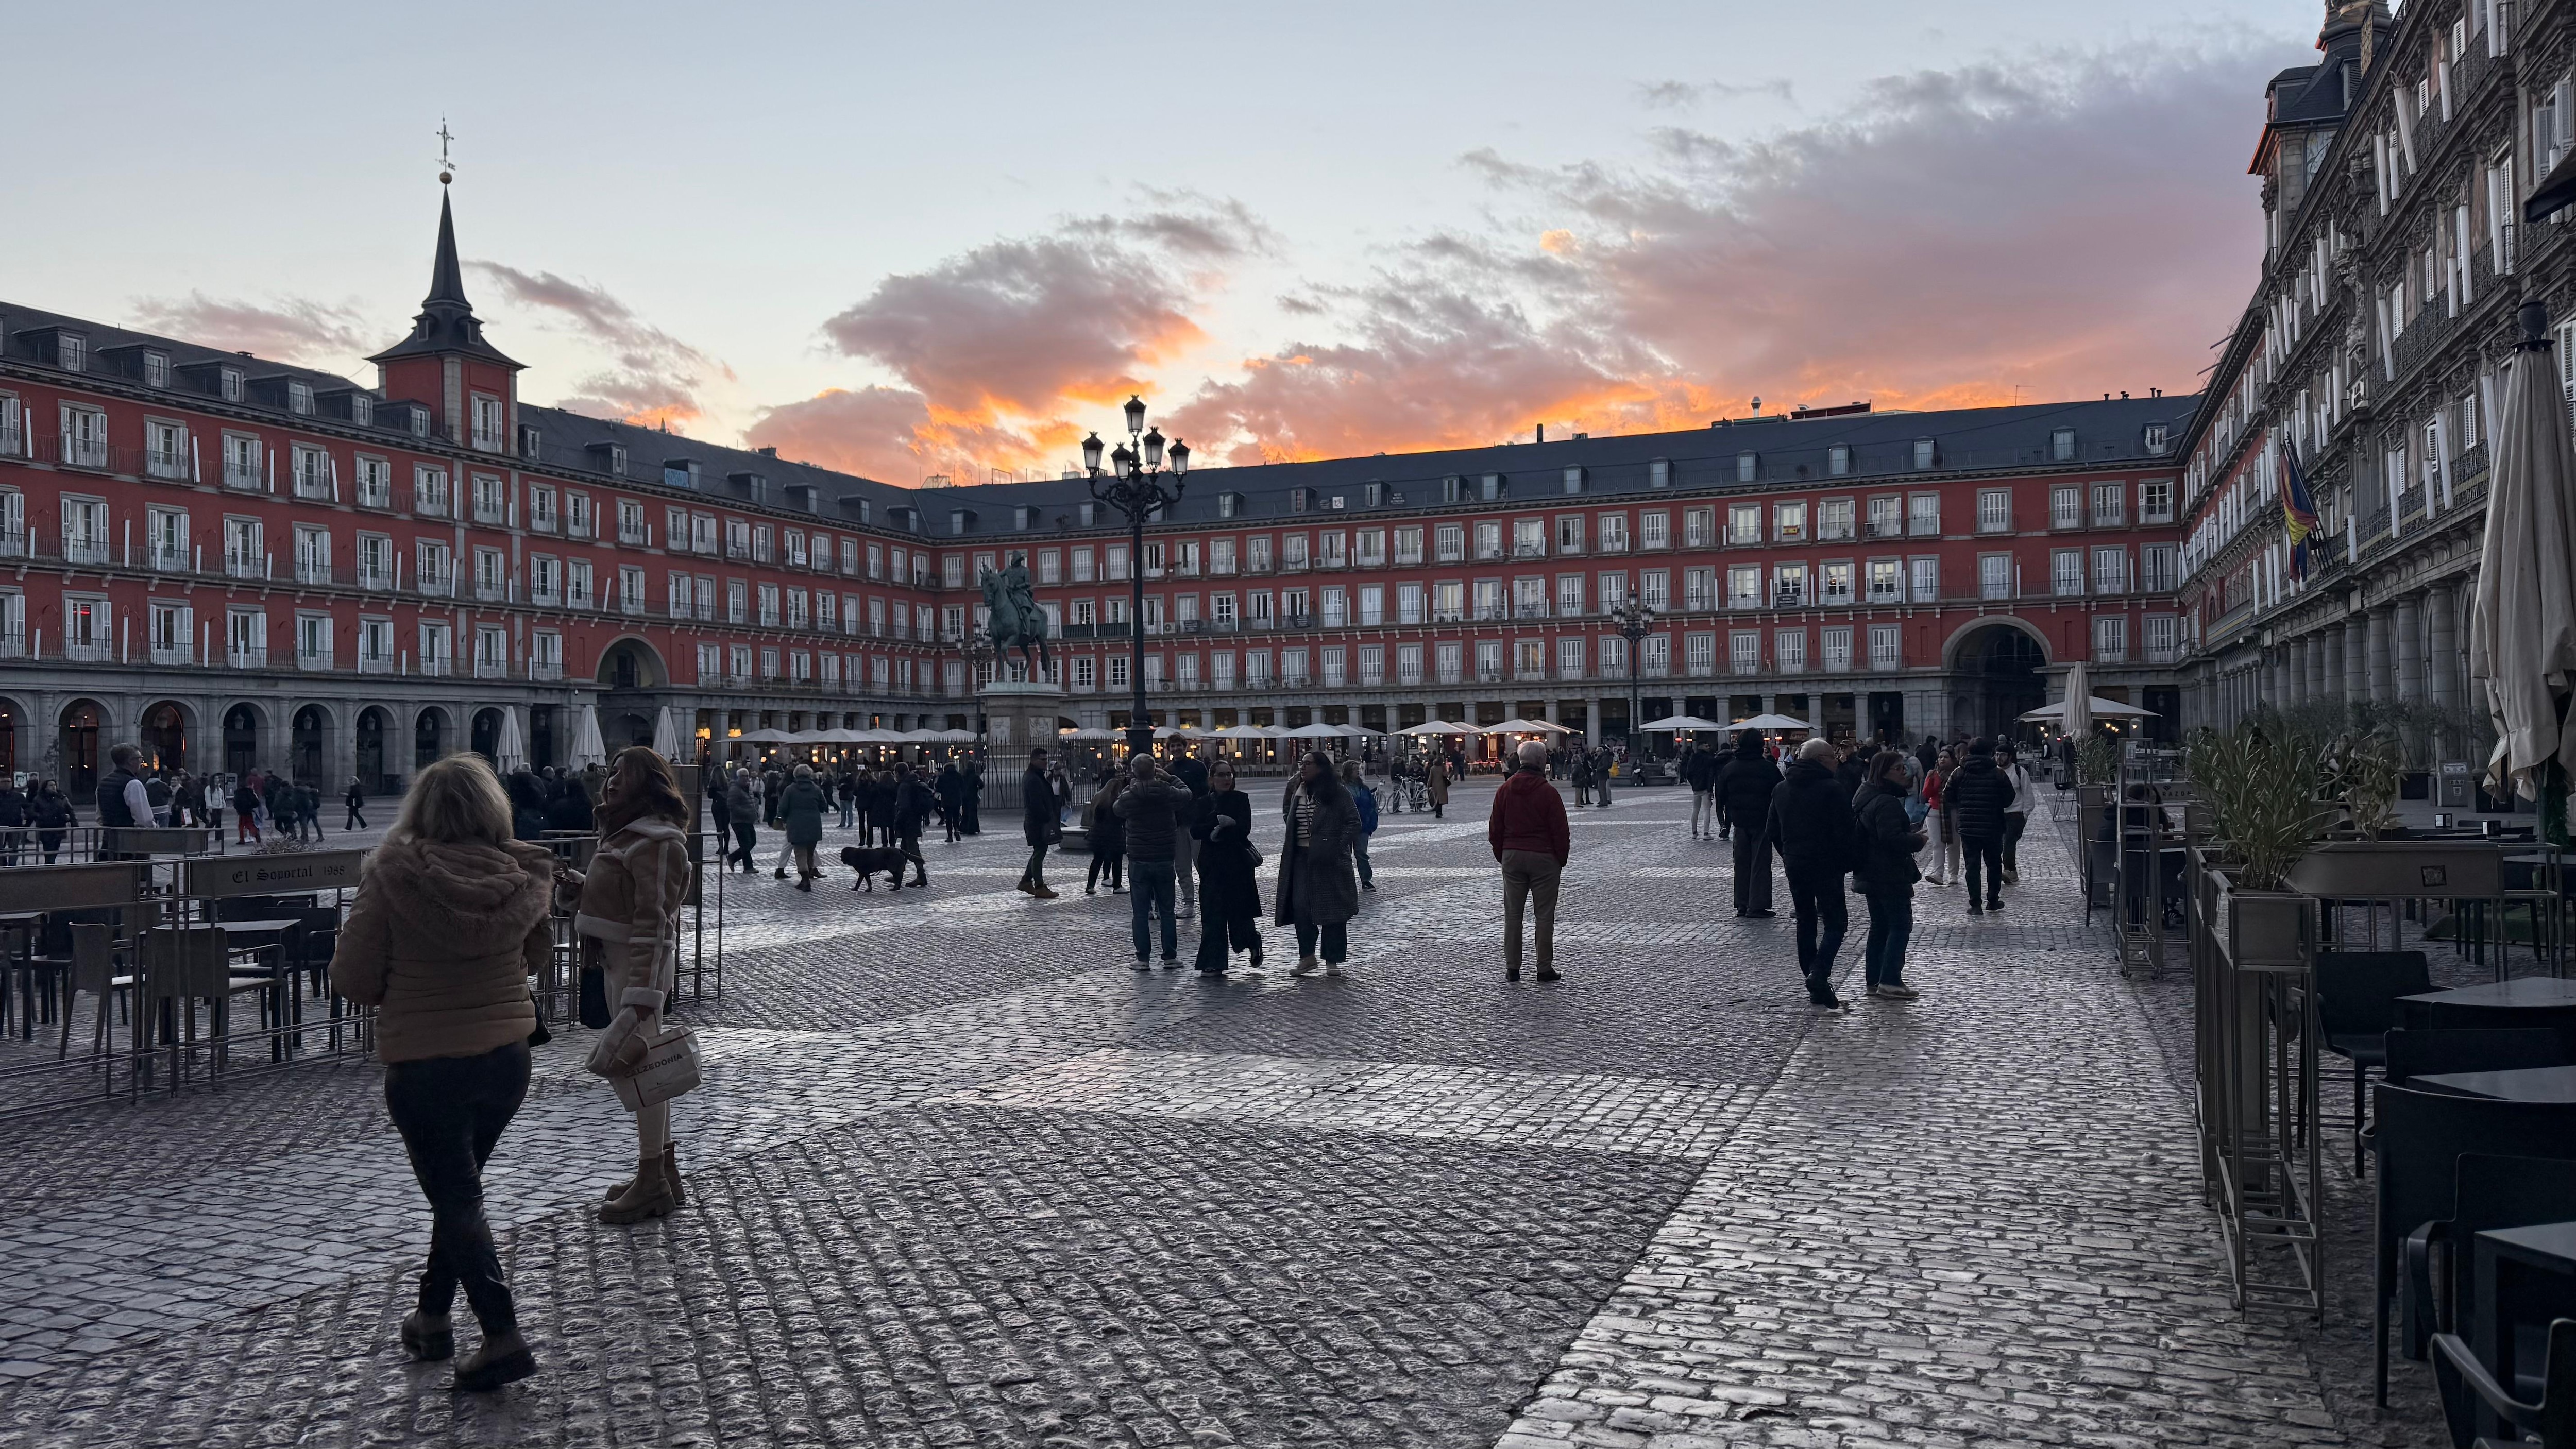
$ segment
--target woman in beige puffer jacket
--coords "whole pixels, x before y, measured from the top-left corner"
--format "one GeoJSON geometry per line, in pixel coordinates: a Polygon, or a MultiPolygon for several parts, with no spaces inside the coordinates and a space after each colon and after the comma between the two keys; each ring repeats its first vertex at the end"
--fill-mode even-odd
{"type": "MultiPolygon", "coordinates": [[[[687,805],[667,764],[651,749],[635,745],[617,755],[597,808],[600,840],[586,872],[563,872],[570,885],[579,887],[575,929],[587,951],[597,952],[609,1005],[621,1014],[609,1033],[649,1028],[676,986],[678,920],[694,874],[686,846],[687,805]]],[[[619,1225],[666,1214],[683,1201],[668,1101],[639,1109],[637,1175],[612,1193],[599,1211],[600,1221],[619,1225]]]]}
{"type": "Polygon", "coordinates": [[[483,1390],[529,1376],[537,1367],[522,1337],[483,1209],[481,1172],[524,1097],[531,1077],[528,1039],[538,1024],[528,978],[546,965],[553,946],[548,907],[555,862],[550,852],[512,840],[510,807],[496,777],[479,756],[459,754],[419,770],[393,827],[368,862],[329,966],[333,988],[350,1001],[375,1008],[376,1053],[386,1064],[385,1098],[433,1215],[432,1249],[420,1282],[417,1310],[402,1322],[401,1341],[416,1359],[446,1359],[455,1353],[449,1314],[460,1283],[483,1331],[482,1345],[455,1373],[457,1388],[483,1390]]]}

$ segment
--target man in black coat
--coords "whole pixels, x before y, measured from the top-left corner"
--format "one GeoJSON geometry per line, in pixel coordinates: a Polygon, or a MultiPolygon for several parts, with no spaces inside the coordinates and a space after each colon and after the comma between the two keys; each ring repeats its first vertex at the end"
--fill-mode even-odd
{"type": "Polygon", "coordinates": [[[1856,823],[1850,795],[1829,766],[1836,747],[1820,738],[1807,741],[1773,794],[1762,834],[1780,850],[1793,905],[1799,964],[1813,1006],[1830,1008],[1840,1006],[1832,987],[1833,963],[1848,930],[1844,876],[1853,863],[1856,823]]]}
{"type": "Polygon", "coordinates": [[[1781,782],[1781,771],[1764,756],[1762,738],[1748,729],[1739,733],[1736,753],[1723,764],[1713,788],[1722,821],[1733,829],[1735,915],[1740,918],[1771,918],[1772,883],[1771,878],[1772,843],[1764,832],[1774,792],[1781,782]]]}
{"type": "Polygon", "coordinates": [[[939,804],[929,782],[927,765],[919,765],[908,771],[900,771],[894,808],[894,827],[897,847],[915,868],[915,886],[927,886],[926,867],[918,842],[925,824],[939,804]]]}
{"type": "Polygon", "coordinates": [[[1679,772],[1682,779],[1693,792],[1691,825],[1693,839],[1699,839],[1714,833],[1714,807],[1713,790],[1719,764],[1713,751],[1704,745],[1696,743],[1689,747],[1682,760],[1679,772]]]}
{"type": "Polygon", "coordinates": [[[1954,823],[1963,855],[1970,914],[2004,909],[2000,894],[2002,846],[2006,830],[2006,810],[2016,794],[2013,783],[1996,764],[1992,739],[1981,736],[1970,743],[1966,760],[1945,783],[1943,805],[1954,823]],[[1987,883],[1982,906],[1980,902],[1980,863],[1987,883]]]}
{"type": "Polygon", "coordinates": [[[1058,894],[1046,885],[1042,869],[1047,851],[1060,836],[1060,821],[1046,773],[1047,750],[1032,748],[1022,782],[1024,839],[1031,849],[1030,858],[1017,888],[1040,899],[1055,899],[1058,894]]]}

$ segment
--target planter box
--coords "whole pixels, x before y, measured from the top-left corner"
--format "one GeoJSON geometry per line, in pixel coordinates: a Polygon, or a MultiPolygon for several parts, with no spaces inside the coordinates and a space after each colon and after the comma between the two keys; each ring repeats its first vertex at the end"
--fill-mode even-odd
{"type": "Polygon", "coordinates": [[[2288,878],[2292,888],[2307,895],[2332,899],[2387,900],[2412,898],[2485,899],[2503,894],[2502,847],[2478,841],[2387,840],[2321,842],[2292,868],[2288,878]]]}
{"type": "Polygon", "coordinates": [[[2212,872],[2216,885],[2216,912],[2212,923],[2217,943],[2231,965],[2240,970],[2262,971],[2303,970],[2309,965],[2315,938],[2315,901],[2298,891],[2249,891],[2236,889],[2223,874],[2212,872]]]}

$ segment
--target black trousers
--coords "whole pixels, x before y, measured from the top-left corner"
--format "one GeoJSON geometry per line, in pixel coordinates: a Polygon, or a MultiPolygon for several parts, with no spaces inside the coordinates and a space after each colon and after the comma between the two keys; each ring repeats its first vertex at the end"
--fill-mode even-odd
{"type": "Polygon", "coordinates": [[[2002,880],[2001,874],[2003,842],[2001,837],[1978,837],[1962,836],[1960,841],[1969,903],[1973,906],[1982,902],[1999,903],[2002,880]],[[1985,866],[1984,895],[1980,895],[1980,862],[1985,866]]]}
{"type": "Polygon", "coordinates": [[[2019,812],[2008,812],[2005,816],[2005,833],[2002,840],[2002,867],[2018,876],[2017,845],[2027,825],[2027,815],[2019,812]]]}
{"type": "Polygon", "coordinates": [[[515,1331],[515,1311],[483,1209],[481,1174],[500,1136],[524,1100],[530,1077],[530,1051],[523,1040],[471,1057],[444,1057],[387,1064],[385,1090],[390,1115],[402,1137],[416,1177],[433,1213],[432,1247],[420,1281],[418,1305],[423,1313],[442,1316],[450,1312],[460,1284],[486,1336],[515,1331]]]}
{"type": "Polygon", "coordinates": [[[1096,854],[1092,856],[1087,876],[1086,891],[1092,890],[1105,878],[1113,892],[1122,887],[1124,854],[1096,854]]]}
{"type": "Polygon", "coordinates": [[[1201,973],[1222,973],[1228,969],[1231,950],[1258,954],[1262,946],[1258,908],[1237,913],[1228,913],[1209,907],[1204,889],[1202,895],[1202,936],[1194,968],[1201,973]]]}
{"type": "Polygon", "coordinates": [[[926,884],[926,865],[920,850],[917,824],[910,832],[899,833],[897,847],[912,864],[916,874],[916,884],[926,884]]]}
{"type": "Polygon", "coordinates": [[[736,821],[732,828],[739,847],[727,859],[739,859],[745,872],[755,871],[753,855],[757,837],[757,827],[752,821],[736,821]]]}
{"type": "Polygon", "coordinates": [[[1299,923],[1294,928],[1301,956],[1316,955],[1320,946],[1321,958],[1328,963],[1338,964],[1347,959],[1347,944],[1346,923],[1334,923],[1321,926],[1299,923]]]}
{"type": "Polygon", "coordinates": [[[1848,920],[1843,875],[1837,871],[1803,872],[1792,866],[1786,870],[1788,888],[1793,906],[1799,965],[1812,999],[1822,1001],[1831,998],[1831,978],[1836,955],[1847,934],[1848,920]]]}
{"type": "Polygon", "coordinates": [[[1766,835],[1761,831],[1750,828],[1736,831],[1732,838],[1734,865],[1734,907],[1740,913],[1772,909],[1772,850],[1766,835]]]}

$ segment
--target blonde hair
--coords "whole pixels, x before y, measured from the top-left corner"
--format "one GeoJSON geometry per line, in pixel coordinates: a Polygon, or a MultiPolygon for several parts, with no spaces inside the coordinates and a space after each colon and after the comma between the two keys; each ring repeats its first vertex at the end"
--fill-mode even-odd
{"type": "Polygon", "coordinates": [[[479,841],[498,846],[513,838],[512,813],[507,796],[491,766],[480,755],[460,752],[418,769],[387,838],[452,843],[479,841]]]}

